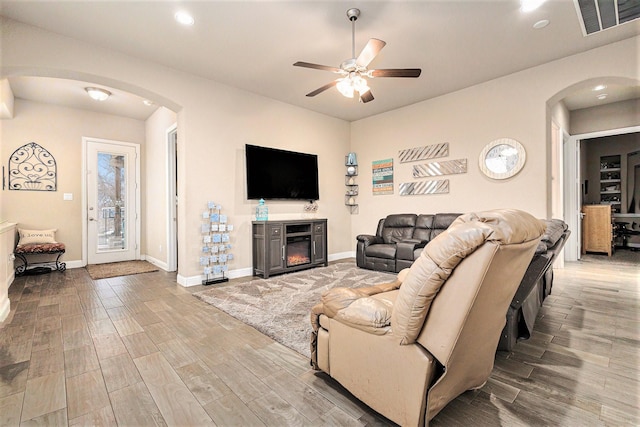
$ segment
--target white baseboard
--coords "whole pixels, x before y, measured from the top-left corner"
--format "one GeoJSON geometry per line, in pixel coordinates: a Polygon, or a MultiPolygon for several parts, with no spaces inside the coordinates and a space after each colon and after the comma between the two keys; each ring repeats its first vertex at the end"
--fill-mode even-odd
{"type": "MultiPolygon", "coordinates": [[[[177,276],[177,281],[181,286],[186,287],[201,285],[203,280],[206,278],[202,275],[192,276],[187,277],[179,274],[177,276]]],[[[244,269],[229,270],[227,277],[231,279],[250,276],[254,273],[252,268],[242,268],[244,269]]]]}
{"type": "Polygon", "coordinates": [[[68,261],[65,260],[61,261],[66,263],[66,268],[69,269],[77,268],[81,268],[85,267],[85,265],[82,260],[74,260],[68,261]]]}
{"type": "Polygon", "coordinates": [[[343,259],[351,258],[355,258],[356,256],[356,252],[354,251],[350,251],[352,252],[345,252],[333,254],[329,255],[328,258],[329,261],[333,261],[343,259]]]}
{"type": "Polygon", "coordinates": [[[169,271],[168,265],[166,262],[156,259],[155,258],[148,255],[143,255],[141,258],[162,269],[165,271],[169,271]]]}
{"type": "MultiPolygon", "coordinates": [[[[181,286],[186,287],[201,285],[204,279],[203,275],[190,276],[188,277],[177,274],[177,281],[181,286]]],[[[249,268],[238,269],[234,270],[230,270],[227,276],[231,279],[243,277],[252,276],[253,274],[253,268],[249,267],[249,268]]],[[[356,254],[354,250],[351,252],[346,252],[328,255],[328,261],[333,261],[342,259],[355,258],[356,254]]]]}

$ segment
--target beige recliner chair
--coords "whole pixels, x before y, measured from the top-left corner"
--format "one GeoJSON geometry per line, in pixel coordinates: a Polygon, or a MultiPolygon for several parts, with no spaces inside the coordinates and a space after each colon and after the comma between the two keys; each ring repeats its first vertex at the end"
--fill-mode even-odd
{"type": "Polygon", "coordinates": [[[425,425],[448,403],[464,391],[481,387],[490,375],[499,338],[505,323],[505,313],[530,262],[545,227],[543,223],[525,212],[514,210],[497,210],[463,215],[454,221],[449,229],[432,240],[411,267],[400,272],[395,282],[359,289],[335,288],[323,295],[322,302],[312,309],[311,319],[314,330],[311,341],[312,365],[328,374],[370,407],[391,420],[404,426],[425,425]]]}

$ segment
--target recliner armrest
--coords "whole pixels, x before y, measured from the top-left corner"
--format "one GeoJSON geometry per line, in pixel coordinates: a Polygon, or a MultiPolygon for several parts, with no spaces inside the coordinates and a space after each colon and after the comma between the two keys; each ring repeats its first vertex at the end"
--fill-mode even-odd
{"type": "Polygon", "coordinates": [[[357,241],[362,242],[367,246],[373,244],[379,244],[384,243],[383,239],[382,238],[378,236],[361,234],[356,237],[357,241]]]}
{"type": "Polygon", "coordinates": [[[391,315],[394,306],[389,302],[383,299],[377,299],[369,297],[364,297],[354,301],[342,310],[338,311],[334,319],[346,325],[372,334],[383,335],[390,331],[391,315]]]}

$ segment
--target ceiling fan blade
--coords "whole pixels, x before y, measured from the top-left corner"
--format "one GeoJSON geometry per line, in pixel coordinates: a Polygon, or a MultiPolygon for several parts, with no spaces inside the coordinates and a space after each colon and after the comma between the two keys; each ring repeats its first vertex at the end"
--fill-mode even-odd
{"type": "Polygon", "coordinates": [[[372,95],[371,90],[369,90],[360,96],[360,102],[365,103],[369,102],[373,100],[374,100],[374,96],[372,95]]]}
{"type": "Polygon", "coordinates": [[[379,39],[372,38],[368,42],[359,55],[356,61],[356,64],[361,67],[367,67],[369,64],[386,44],[387,43],[379,39]]]}
{"type": "Polygon", "coordinates": [[[336,73],[340,73],[342,71],[340,68],[327,66],[311,63],[298,61],[292,65],[296,66],[321,70],[328,71],[336,73]]]}
{"type": "Polygon", "coordinates": [[[380,69],[378,70],[372,70],[368,73],[373,77],[408,77],[415,78],[419,77],[421,73],[421,69],[380,69]]]}
{"type": "Polygon", "coordinates": [[[312,97],[317,95],[333,87],[337,84],[338,80],[329,83],[305,95],[308,97],[312,97]]]}

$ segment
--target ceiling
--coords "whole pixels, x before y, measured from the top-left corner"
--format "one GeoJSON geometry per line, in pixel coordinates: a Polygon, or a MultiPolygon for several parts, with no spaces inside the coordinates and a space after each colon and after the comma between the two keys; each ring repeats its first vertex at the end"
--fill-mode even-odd
{"type": "MultiPolygon", "coordinates": [[[[0,0],[0,15],[90,43],[327,115],[351,121],[392,110],[640,34],[640,19],[584,37],[575,3],[570,0],[549,0],[534,12],[522,13],[518,0],[323,1],[15,1],[0,0]],[[309,98],[305,94],[335,79],[336,75],[329,72],[291,66],[296,60],[334,66],[351,57],[351,23],[347,20],[346,10],[351,7],[361,8],[361,14],[356,24],[356,55],[371,37],[381,39],[388,43],[368,68],[422,68],[422,74],[418,79],[380,78],[369,81],[375,100],[366,104],[341,96],[335,88],[309,98]],[[187,10],[196,19],[192,27],[181,26],[173,20],[177,10],[187,10]],[[534,30],[533,24],[543,19],[550,20],[549,26],[534,30]]],[[[155,108],[141,105],[141,98],[120,92],[115,88],[108,88],[117,95],[102,103],[88,103],[83,85],[91,83],[21,77],[9,79],[16,97],[93,109],[107,108],[108,104],[118,102],[116,114],[145,119],[155,108]]],[[[601,102],[590,92],[566,100],[571,109],[584,108],[602,103],[638,97],[637,88],[622,88],[601,102]]]]}

